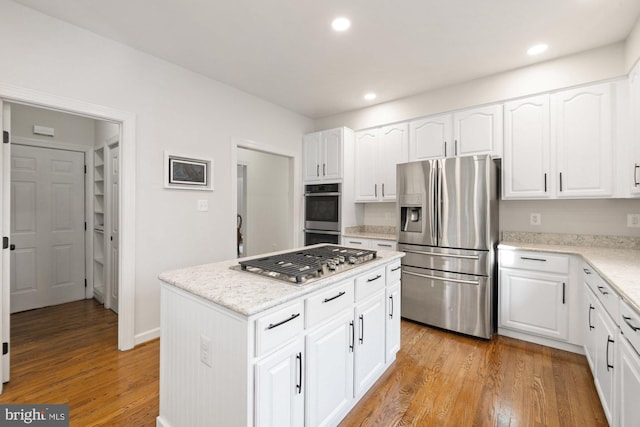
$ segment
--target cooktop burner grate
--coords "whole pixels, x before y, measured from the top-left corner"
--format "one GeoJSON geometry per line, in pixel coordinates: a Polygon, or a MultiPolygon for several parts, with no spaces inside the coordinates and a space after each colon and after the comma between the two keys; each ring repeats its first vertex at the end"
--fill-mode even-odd
{"type": "Polygon", "coordinates": [[[309,278],[318,277],[324,274],[335,272],[343,269],[337,267],[360,264],[376,258],[376,251],[364,250],[328,245],[322,247],[303,249],[287,253],[279,254],[266,257],[248,260],[239,262],[242,270],[265,275],[289,281],[294,281],[298,284],[309,278]]]}

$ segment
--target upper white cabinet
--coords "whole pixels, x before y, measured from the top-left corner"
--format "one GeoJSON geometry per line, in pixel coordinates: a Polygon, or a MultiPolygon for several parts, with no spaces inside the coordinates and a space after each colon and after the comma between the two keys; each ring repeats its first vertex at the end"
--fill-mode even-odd
{"type": "Polygon", "coordinates": [[[545,198],[550,197],[549,187],[551,175],[550,164],[550,99],[548,94],[505,103],[504,108],[505,118],[504,122],[505,132],[504,136],[503,181],[503,198],[545,198]]]}
{"type": "Polygon", "coordinates": [[[303,141],[304,163],[304,182],[315,182],[338,181],[343,178],[343,148],[345,133],[350,132],[345,128],[338,128],[304,135],[303,141]]]}
{"type": "Polygon", "coordinates": [[[436,115],[411,121],[409,125],[409,160],[414,161],[446,157],[489,154],[499,158],[502,154],[503,137],[502,120],[502,105],[491,105],[489,106],[472,108],[452,113],[436,115]]]}
{"type": "Polygon", "coordinates": [[[478,107],[460,111],[453,114],[454,136],[454,140],[453,153],[448,155],[459,156],[490,154],[495,157],[500,157],[502,154],[503,136],[503,120],[502,105],[499,104],[482,107],[478,107]]]}
{"type": "Polygon", "coordinates": [[[392,125],[356,132],[355,141],[355,152],[356,156],[355,169],[355,183],[356,193],[355,202],[396,201],[396,164],[407,162],[408,158],[408,123],[401,123],[396,125],[392,125]]]}
{"type": "Polygon", "coordinates": [[[625,175],[629,176],[626,187],[630,189],[631,195],[640,196],[640,61],[630,73],[629,78],[630,102],[630,118],[629,122],[631,127],[630,132],[630,159],[628,159],[626,169],[631,168],[625,175]]]}
{"type": "Polygon", "coordinates": [[[444,114],[420,119],[409,122],[409,161],[415,161],[442,158],[447,156],[447,148],[453,151],[453,118],[452,114],[444,114]]]}
{"type": "Polygon", "coordinates": [[[610,197],[612,193],[614,140],[612,126],[612,119],[614,111],[612,100],[612,84],[606,83],[559,92],[551,95],[542,95],[504,103],[505,135],[503,171],[503,199],[578,198],[610,197]]]}
{"type": "Polygon", "coordinates": [[[604,83],[556,93],[552,95],[552,139],[555,143],[557,158],[557,171],[558,177],[557,194],[562,197],[603,197],[612,195],[612,174],[613,142],[612,121],[613,115],[612,92],[612,84],[604,83]]]}

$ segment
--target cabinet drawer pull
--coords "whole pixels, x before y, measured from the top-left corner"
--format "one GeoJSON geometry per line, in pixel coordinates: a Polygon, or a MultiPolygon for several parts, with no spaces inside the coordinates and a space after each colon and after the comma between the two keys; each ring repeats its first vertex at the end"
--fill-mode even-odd
{"type": "Polygon", "coordinates": [[[383,276],[380,275],[376,275],[376,277],[367,279],[367,282],[372,282],[376,280],[377,280],[383,276]]]}
{"type": "Polygon", "coordinates": [[[603,296],[604,295],[608,295],[610,293],[607,291],[605,291],[602,289],[606,289],[602,286],[597,286],[597,288],[603,296]]]}
{"type": "Polygon", "coordinates": [[[377,246],[382,247],[386,247],[390,248],[393,246],[390,244],[384,244],[378,243],[377,246]]]}
{"type": "Polygon", "coordinates": [[[363,344],[364,338],[364,317],[362,314],[359,316],[360,324],[360,330],[359,343],[362,344],[363,344]]]}
{"type": "Polygon", "coordinates": [[[345,291],[341,291],[336,295],[330,298],[325,298],[323,301],[323,303],[326,303],[336,299],[344,295],[345,295],[346,292],[345,291]]]}
{"type": "Polygon", "coordinates": [[[585,274],[589,275],[593,273],[589,270],[585,268],[582,270],[586,273],[585,274]]]}
{"type": "Polygon", "coordinates": [[[590,304],[589,307],[588,318],[588,322],[589,328],[590,330],[595,329],[595,325],[594,327],[591,323],[591,311],[594,310],[595,310],[595,308],[594,306],[590,304]]]}
{"type": "Polygon", "coordinates": [[[607,371],[614,368],[614,366],[609,363],[609,344],[611,343],[615,343],[615,341],[609,336],[607,337],[606,356],[606,363],[607,371]]]}
{"type": "Polygon", "coordinates": [[[301,315],[300,313],[296,313],[298,314],[293,314],[288,318],[284,320],[274,324],[269,324],[266,329],[267,330],[273,329],[295,319],[301,315]]]}
{"type": "Polygon", "coordinates": [[[364,243],[360,241],[359,241],[349,241],[350,244],[358,244],[360,245],[364,243]]]}
{"type": "Polygon", "coordinates": [[[401,269],[401,265],[400,265],[396,267],[392,269],[391,268],[391,272],[393,272],[397,271],[401,269]]]}
{"type": "Polygon", "coordinates": [[[541,262],[545,262],[548,260],[540,258],[524,257],[521,256],[520,258],[523,260],[537,261],[541,262]]]}
{"type": "Polygon", "coordinates": [[[623,319],[628,326],[632,329],[632,331],[636,332],[640,330],[640,327],[637,327],[631,324],[630,319],[631,321],[631,317],[622,315],[623,319]]]}

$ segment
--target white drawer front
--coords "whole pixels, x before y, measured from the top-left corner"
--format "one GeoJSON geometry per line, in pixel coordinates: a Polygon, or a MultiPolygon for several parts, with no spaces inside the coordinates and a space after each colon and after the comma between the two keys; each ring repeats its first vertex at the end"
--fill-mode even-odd
{"type": "Polygon", "coordinates": [[[385,267],[381,267],[373,271],[357,278],[355,283],[356,291],[356,300],[361,301],[368,296],[376,292],[385,288],[386,281],[385,274],[385,267]]]}
{"type": "Polygon", "coordinates": [[[508,268],[532,270],[542,272],[569,274],[569,257],[564,255],[558,255],[541,252],[499,250],[499,257],[500,267],[508,268]]]}
{"type": "Polygon", "coordinates": [[[370,245],[371,249],[376,250],[389,250],[396,251],[397,249],[397,244],[395,241],[389,240],[385,240],[373,239],[370,241],[370,245]]]}
{"type": "Polygon", "coordinates": [[[616,324],[620,324],[620,299],[617,293],[612,289],[610,285],[601,278],[598,274],[589,264],[585,263],[583,266],[583,276],[584,280],[589,286],[603,305],[616,324]]]}
{"type": "Polygon", "coordinates": [[[388,285],[395,284],[401,280],[401,264],[400,260],[398,260],[391,264],[386,266],[386,281],[388,285]]]}
{"type": "Polygon", "coordinates": [[[620,317],[619,321],[620,327],[624,335],[634,348],[639,355],[640,353],[640,315],[630,307],[623,300],[620,305],[620,317]]]}
{"type": "Polygon", "coordinates": [[[273,313],[267,315],[256,320],[256,356],[260,356],[267,353],[298,334],[304,330],[304,305],[303,301],[299,301],[273,313]]]}
{"type": "Polygon", "coordinates": [[[332,287],[306,299],[306,322],[307,328],[311,328],[320,322],[324,321],[343,310],[352,306],[354,302],[354,282],[350,280],[332,287]]]}

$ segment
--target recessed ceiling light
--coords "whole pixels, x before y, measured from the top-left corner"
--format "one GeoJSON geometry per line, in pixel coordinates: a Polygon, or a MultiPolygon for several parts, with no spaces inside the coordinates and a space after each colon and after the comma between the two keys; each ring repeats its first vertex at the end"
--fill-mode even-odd
{"type": "Polygon", "coordinates": [[[535,55],[540,54],[544,52],[548,49],[548,45],[546,44],[538,44],[531,47],[527,50],[527,54],[532,56],[535,55]]]}
{"type": "Polygon", "coordinates": [[[332,21],[332,28],[336,31],[343,31],[347,30],[350,26],[351,25],[350,20],[344,17],[338,17],[332,21]]]}
{"type": "Polygon", "coordinates": [[[377,95],[374,93],[368,93],[364,95],[364,99],[370,101],[376,99],[377,95]]]}

